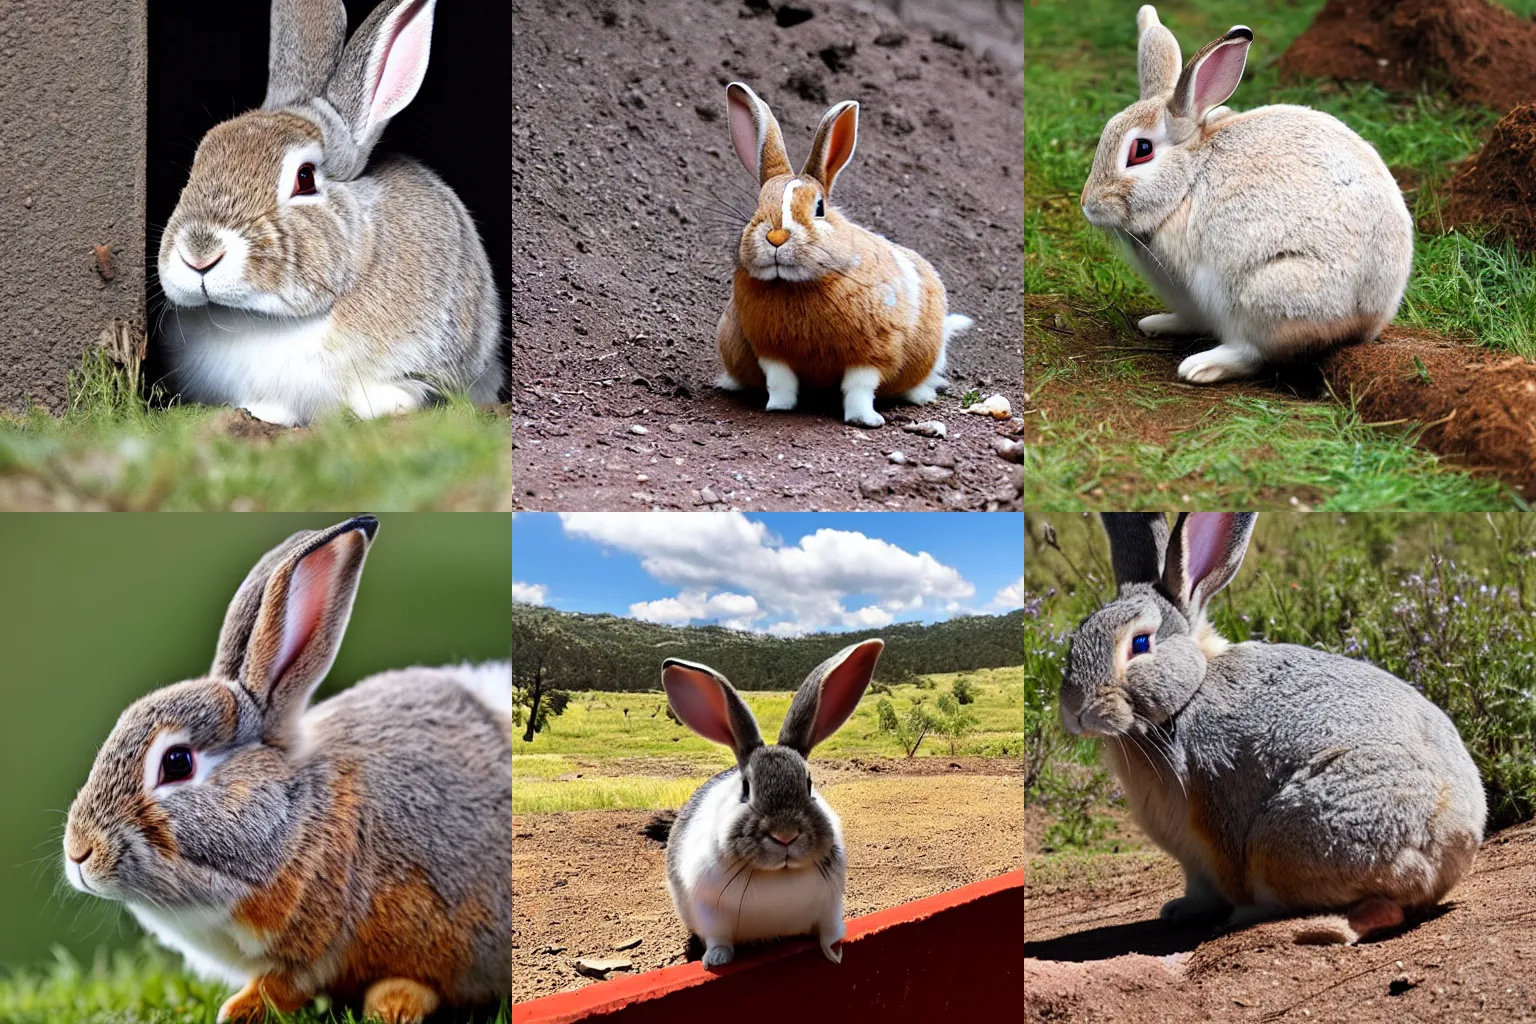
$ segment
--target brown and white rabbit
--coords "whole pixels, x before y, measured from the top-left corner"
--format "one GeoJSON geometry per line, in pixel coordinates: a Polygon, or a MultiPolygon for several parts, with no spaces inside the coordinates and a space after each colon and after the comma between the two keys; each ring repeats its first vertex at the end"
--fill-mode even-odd
{"type": "Polygon", "coordinates": [[[1182,360],[1177,375],[1190,382],[1211,383],[1252,374],[1267,361],[1283,361],[1339,342],[1374,339],[1396,313],[1412,265],[1413,224],[1400,190],[1376,150],[1345,124],[1328,114],[1300,106],[1272,105],[1235,113],[1222,105],[1240,83],[1253,34],[1246,26],[1235,26],[1195,54],[1180,72],[1180,46],[1149,4],[1138,11],[1140,98],[1106,123],[1081,197],[1086,220],[1123,242],[1127,256],[1174,312],[1143,317],[1137,326],[1146,335],[1214,334],[1221,344],[1182,360]]]}
{"type": "Polygon", "coordinates": [[[947,313],[947,295],[938,274],[923,257],[849,221],[830,201],[834,181],[853,156],[858,131],[858,103],[845,100],[824,115],[801,173],[793,174],[779,126],[767,104],[743,83],[732,83],[727,90],[729,128],[734,148],[743,165],[760,182],[759,207],[741,236],[731,298],[718,325],[718,345],[725,371],[716,383],[723,389],[767,388],[767,411],[795,409],[801,387],[842,389],[845,422],[867,427],[884,425],[873,400],[893,396],[914,404],[928,404],[945,385],[948,340],[973,324],[969,317],[947,313]]]}
{"type": "Polygon", "coordinates": [[[383,0],[347,42],[344,0],[272,0],[269,83],[264,105],[212,128],[199,145],[187,183],[163,235],[158,258],[158,278],[170,304],[161,334],[180,395],[193,401],[241,406],[259,419],[285,425],[301,424],[340,407],[364,418],[415,410],[448,393],[467,393],[475,402],[493,402],[502,384],[500,301],[488,259],[473,220],[453,190],[423,164],[397,156],[368,167],[369,154],[389,121],[413,99],[426,73],[435,0],[383,0]]]}
{"type": "Polygon", "coordinates": [[[66,877],[80,891],[122,902],[157,940],[180,953],[194,972],[241,987],[219,1011],[218,1021],[260,1022],[271,1008],[291,1014],[320,992],[362,1001],[365,1013],[395,1024],[420,1021],[439,1007],[466,1007],[507,998],[511,988],[511,677],[507,663],[404,669],[370,677],[310,709],[307,704],[338,652],[377,520],[362,515],[327,529],[297,533],[260,559],[229,605],[209,674],[149,693],[123,712],[69,811],[64,843],[66,877]]]}

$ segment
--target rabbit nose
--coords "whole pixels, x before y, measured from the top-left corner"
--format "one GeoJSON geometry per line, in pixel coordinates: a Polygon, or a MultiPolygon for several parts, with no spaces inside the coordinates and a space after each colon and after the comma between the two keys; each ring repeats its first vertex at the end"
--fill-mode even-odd
{"type": "Polygon", "coordinates": [[[771,833],[771,837],[778,843],[787,847],[800,835],[800,831],[776,831],[771,833]]]}
{"type": "Polygon", "coordinates": [[[86,846],[83,852],[77,854],[73,851],[66,851],[68,856],[71,861],[77,864],[82,864],[91,857],[94,851],[94,846],[86,846]]]}
{"type": "Polygon", "coordinates": [[[184,254],[182,257],[183,262],[192,269],[200,274],[205,274],[221,261],[225,254],[222,250],[210,258],[199,261],[188,259],[184,254]]]}
{"type": "Polygon", "coordinates": [[[778,247],[785,243],[790,238],[790,231],[781,228],[768,231],[766,238],[773,246],[778,247]]]}

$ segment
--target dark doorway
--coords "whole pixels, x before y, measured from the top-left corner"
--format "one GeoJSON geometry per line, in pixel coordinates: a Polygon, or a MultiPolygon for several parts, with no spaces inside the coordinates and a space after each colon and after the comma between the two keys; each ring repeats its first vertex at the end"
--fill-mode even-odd
{"type": "MultiPolygon", "coordinates": [[[[423,85],[411,105],[390,123],[374,157],[397,151],[428,164],[456,190],[476,221],[493,266],[503,306],[504,353],[510,366],[511,158],[511,4],[503,0],[440,0],[435,12],[430,64],[423,85]]],[[[213,125],[261,104],[266,89],[269,7],[263,0],[233,0],[216,4],[201,0],[153,0],[148,13],[147,211],[146,254],[151,342],[146,381],[160,381],[166,369],[152,335],[163,305],[153,276],[162,232],[175,206],[200,138],[213,125]]],[[[350,29],[355,29],[375,6],[377,0],[346,0],[350,29]]]]}

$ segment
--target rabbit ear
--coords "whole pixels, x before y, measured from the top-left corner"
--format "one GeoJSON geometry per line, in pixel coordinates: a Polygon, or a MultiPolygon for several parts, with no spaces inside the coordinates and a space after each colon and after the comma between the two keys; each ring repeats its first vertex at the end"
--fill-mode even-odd
{"type": "Polygon", "coordinates": [[[743,768],[752,751],[763,745],[757,724],[750,710],[726,678],[707,666],[675,659],[666,659],[663,664],[662,682],[670,706],[684,724],[706,738],[730,747],[743,768]]]}
{"type": "Polygon", "coordinates": [[[1130,583],[1156,582],[1163,577],[1163,564],[1169,536],[1167,520],[1163,513],[1101,513],[1101,521],[1108,538],[1114,575],[1118,588],[1130,583]]]}
{"type": "Polygon", "coordinates": [[[1169,544],[1163,580],[1165,588],[1190,619],[1202,617],[1210,599],[1231,581],[1240,568],[1258,513],[1180,513],[1169,544]]]}
{"type": "Polygon", "coordinates": [[[291,739],[299,715],[333,663],[351,612],[366,554],[379,525],[375,517],[364,514],[325,530],[298,533],[267,554],[250,572],[231,603],[221,632],[212,672],[216,678],[237,681],[264,712],[263,738],[280,746],[291,739]]]}
{"type": "Polygon", "coordinates": [[[390,119],[408,105],[419,89],[427,70],[436,0],[384,0],[361,25],[346,46],[338,68],[325,93],[346,123],[364,159],[390,119]]]}
{"type": "Polygon", "coordinates": [[[808,757],[811,749],[831,735],[850,717],[871,680],[885,641],[876,638],[845,648],[813,670],[795,694],[779,735],[778,742],[808,757]]]}
{"type": "Polygon", "coordinates": [[[1245,26],[1234,26],[1223,36],[1206,45],[1192,58],[1180,77],[1169,105],[1174,115],[1198,121],[1210,110],[1228,99],[1240,83],[1246,62],[1246,56],[1253,37],[1251,30],[1245,26]]]}
{"type": "Polygon", "coordinates": [[[779,126],[767,104],[747,86],[736,81],[727,87],[728,119],[733,146],[744,167],[757,178],[760,184],[775,176],[792,173],[779,126]]]}
{"type": "Polygon", "coordinates": [[[1138,71],[1141,100],[1166,96],[1172,93],[1178,80],[1182,61],[1180,48],[1173,34],[1160,23],[1155,8],[1146,4],[1138,10],[1137,21],[1139,35],[1138,52],[1138,71]]]}
{"type": "Polygon", "coordinates": [[[273,0],[270,15],[269,78],[263,109],[274,110],[322,95],[339,62],[346,39],[347,17],[343,0],[273,0]]]}
{"type": "Polygon", "coordinates": [[[830,196],[836,176],[851,159],[855,151],[858,123],[859,105],[853,101],[844,101],[831,108],[824,116],[814,136],[810,154],[800,173],[814,178],[822,184],[826,193],[830,196]]]}

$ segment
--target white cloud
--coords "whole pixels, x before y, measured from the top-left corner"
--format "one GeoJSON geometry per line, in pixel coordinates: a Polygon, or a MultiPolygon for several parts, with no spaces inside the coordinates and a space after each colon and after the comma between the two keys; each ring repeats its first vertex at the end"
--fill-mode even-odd
{"type": "Polygon", "coordinates": [[[1023,579],[1022,574],[1016,582],[998,590],[991,602],[992,607],[1004,610],[1018,609],[1023,607],[1023,579]]]}
{"type": "Polygon", "coordinates": [[[547,599],[548,587],[543,584],[530,584],[514,580],[512,594],[514,602],[533,605],[545,605],[547,599]]]}
{"type": "Polygon", "coordinates": [[[761,524],[736,513],[704,515],[693,513],[567,513],[560,516],[566,534],[640,556],[642,567],[657,581],[680,588],[677,595],[630,606],[634,617],[672,624],[712,620],[736,629],[761,629],[780,636],[831,628],[871,628],[891,624],[896,613],[928,607],[940,608],[974,596],[974,587],[958,571],[925,552],[914,553],[886,541],[857,532],[824,528],[788,546],[761,524]],[[874,602],[850,610],[850,599],[863,597],[874,602]]]}

